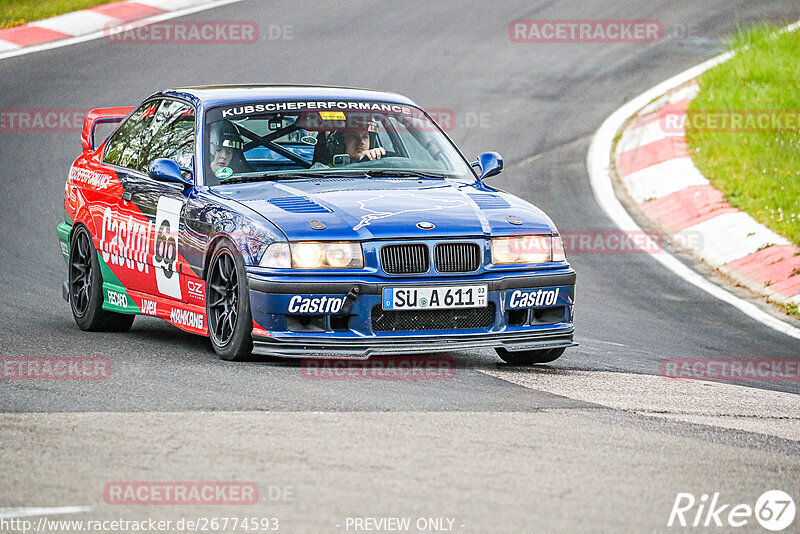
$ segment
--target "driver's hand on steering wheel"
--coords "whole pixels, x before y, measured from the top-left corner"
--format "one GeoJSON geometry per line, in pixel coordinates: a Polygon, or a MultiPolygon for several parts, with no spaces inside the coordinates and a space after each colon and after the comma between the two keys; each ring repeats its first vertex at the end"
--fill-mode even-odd
{"type": "Polygon", "coordinates": [[[377,148],[369,149],[364,151],[362,155],[361,161],[368,160],[375,160],[379,159],[384,156],[385,156],[386,152],[382,146],[377,148]]]}

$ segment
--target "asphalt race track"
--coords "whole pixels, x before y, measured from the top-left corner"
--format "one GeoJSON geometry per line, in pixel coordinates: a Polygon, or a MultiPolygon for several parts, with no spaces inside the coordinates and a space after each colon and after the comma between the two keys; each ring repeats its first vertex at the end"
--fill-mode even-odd
{"type": "MultiPolygon", "coordinates": [[[[349,532],[347,517],[455,517],[455,532],[664,531],[677,492],[720,493],[725,502],[753,504],[765,490],[780,489],[800,498],[800,381],[739,384],[670,383],[657,376],[663,358],[789,358],[800,354],[800,342],[763,325],[682,280],[645,254],[573,254],[568,258],[577,271],[576,346],[551,365],[535,369],[507,368],[491,350],[447,354],[459,365],[452,380],[307,380],[296,363],[264,361],[235,364],[218,360],[207,341],[154,319],[138,317],[129,334],[83,333],[76,326],[59,289],[66,272],[54,230],[62,218],[64,183],[69,166],[80,151],[79,132],[0,132],[0,248],[0,355],[5,356],[106,356],[113,362],[112,378],[96,382],[0,381],[1,518],[3,508],[84,505],[93,508],[71,518],[234,516],[278,516],[284,532],[349,532]],[[109,506],[103,499],[103,485],[113,480],[253,480],[262,488],[259,504],[239,507],[109,506]],[[268,499],[266,487],[291,487],[292,498],[268,499]]],[[[516,2],[322,2],[249,0],[190,15],[187,19],[255,21],[263,33],[259,43],[236,45],[113,44],[100,39],[0,61],[0,109],[80,109],[135,104],[161,88],[221,83],[304,83],[378,88],[405,94],[425,108],[452,110],[457,124],[450,134],[469,158],[492,149],[504,155],[506,170],[488,182],[533,202],[549,214],[562,232],[614,229],[594,199],[584,161],[592,134],[609,114],[644,90],[724,50],[720,37],[759,20],[785,24],[800,18],[800,3],[789,1],[516,2]],[[664,23],[665,39],[651,44],[523,44],[510,41],[507,26],[514,19],[597,19],[658,19],[664,23]],[[284,28],[282,38],[270,39],[269,26],[284,28]]],[[[744,530],[761,531],[753,519],[744,530]]]]}

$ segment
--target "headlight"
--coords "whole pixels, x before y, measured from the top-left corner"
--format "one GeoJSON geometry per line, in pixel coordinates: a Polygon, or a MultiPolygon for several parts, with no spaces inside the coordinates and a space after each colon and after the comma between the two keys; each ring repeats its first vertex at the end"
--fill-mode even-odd
{"type": "Polygon", "coordinates": [[[299,268],[315,268],[321,266],[322,254],[322,247],[316,243],[296,243],[291,245],[291,256],[292,266],[299,268]]]}
{"type": "Polygon", "coordinates": [[[320,269],[326,268],[355,269],[363,268],[364,264],[363,252],[360,243],[342,242],[299,242],[297,243],[274,243],[269,246],[261,259],[260,266],[264,267],[279,268],[320,269]]]}
{"type": "Polygon", "coordinates": [[[289,244],[284,242],[275,242],[268,246],[261,259],[259,264],[261,267],[278,268],[291,268],[291,257],[289,244]]]}
{"type": "Polygon", "coordinates": [[[545,263],[553,261],[565,261],[563,242],[559,236],[554,237],[548,236],[535,235],[531,236],[520,236],[492,239],[492,264],[498,264],[545,263]]]}
{"type": "Polygon", "coordinates": [[[552,252],[553,254],[552,261],[562,262],[566,261],[566,257],[565,250],[562,238],[558,235],[552,237],[552,252]]]}

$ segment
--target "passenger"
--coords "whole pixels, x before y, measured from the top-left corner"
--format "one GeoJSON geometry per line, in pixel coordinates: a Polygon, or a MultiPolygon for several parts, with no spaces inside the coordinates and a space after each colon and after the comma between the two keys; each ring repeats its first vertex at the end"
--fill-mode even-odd
{"type": "Polygon", "coordinates": [[[237,168],[245,166],[244,161],[244,157],[242,152],[244,145],[241,137],[235,127],[229,121],[219,121],[211,126],[209,146],[212,157],[211,166],[212,172],[215,173],[221,169],[228,167],[232,167],[234,172],[246,172],[246,168],[237,168]]]}

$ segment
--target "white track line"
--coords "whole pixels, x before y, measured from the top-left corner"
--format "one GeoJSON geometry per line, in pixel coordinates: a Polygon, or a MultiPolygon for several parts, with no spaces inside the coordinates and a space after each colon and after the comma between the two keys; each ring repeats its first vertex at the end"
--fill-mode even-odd
{"type": "MultiPolygon", "coordinates": [[[[108,30],[100,30],[88,34],[45,43],[38,45],[20,48],[0,53],[0,60],[46,50],[58,48],[88,41],[104,37],[108,30]]],[[[147,25],[223,6],[239,2],[243,0],[220,0],[215,2],[207,3],[191,7],[170,12],[163,13],[146,18],[130,22],[138,27],[147,25]]]]}
{"type": "MultiPolygon", "coordinates": [[[[628,119],[651,101],[674,88],[695,78],[715,66],[733,57],[733,52],[727,52],[687,70],[653,87],[622,106],[609,116],[595,133],[587,155],[587,165],[594,194],[599,204],[619,228],[630,231],[641,230],[616,197],[612,184],[612,177],[610,171],[613,143],[616,134],[628,119]]],[[[733,306],[748,316],[771,328],[794,338],[800,339],[800,330],[762,310],[755,305],[714,284],[682,263],[674,256],[664,251],[650,253],[652,257],[681,278],[712,295],[716,298],[733,306]]],[[[800,20],[787,27],[782,31],[792,31],[800,28],[800,20]]],[[[649,243],[645,250],[658,250],[654,243],[649,243]]]]}
{"type": "Polygon", "coordinates": [[[0,519],[42,516],[49,515],[55,515],[81,513],[90,511],[94,508],[90,506],[69,506],[65,507],[43,507],[13,508],[0,508],[0,519]]]}

